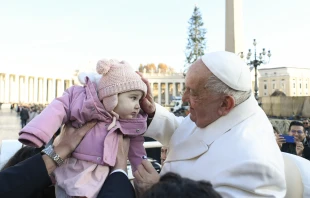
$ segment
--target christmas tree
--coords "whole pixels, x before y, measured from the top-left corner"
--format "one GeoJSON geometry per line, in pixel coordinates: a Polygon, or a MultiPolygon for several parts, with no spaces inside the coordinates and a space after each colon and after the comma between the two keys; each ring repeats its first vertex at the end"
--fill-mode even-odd
{"type": "Polygon", "coordinates": [[[203,23],[201,14],[199,8],[195,5],[194,11],[188,23],[189,23],[188,34],[188,43],[186,47],[185,55],[186,55],[185,71],[186,73],[186,68],[189,66],[203,55],[204,55],[204,51],[206,47],[206,40],[205,36],[207,32],[205,28],[203,28],[204,23],[203,23]]]}

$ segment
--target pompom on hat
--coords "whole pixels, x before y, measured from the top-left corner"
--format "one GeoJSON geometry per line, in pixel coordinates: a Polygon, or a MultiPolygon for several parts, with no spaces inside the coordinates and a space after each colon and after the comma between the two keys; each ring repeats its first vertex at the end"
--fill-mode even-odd
{"type": "Polygon", "coordinates": [[[140,77],[127,62],[123,61],[120,62],[116,60],[111,60],[103,59],[98,61],[96,69],[99,74],[102,74],[102,76],[98,83],[98,95],[100,100],[103,104],[106,110],[114,114],[113,109],[117,106],[118,102],[118,94],[121,93],[135,90],[139,90],[143,92],[143,97],[145,97],[147,91],[147,87],[140,77]]]}
{"type": "Polygon", "coordinates": [[[251,91],[251,77],[249,68],[236,54],[229,52],[223,51],[219,51],[215,52],[208,53],[202,56],[201,59],[208,69],[218,78],[224,83],[231,88],[240,91],[251,91]]]}

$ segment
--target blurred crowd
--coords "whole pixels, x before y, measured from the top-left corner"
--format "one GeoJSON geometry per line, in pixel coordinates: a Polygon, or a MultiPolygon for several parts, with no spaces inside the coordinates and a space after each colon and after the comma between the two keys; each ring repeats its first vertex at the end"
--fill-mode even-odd
{"type": "Polygon", "coordinates": [[[21,122],[21,126],[22,128],[28,123],[35,117],[40,114],[47,105],[37,104],[11,104],[11,108],[10,106],[11,112],[16,111],[18,117],[19,116],[20,116],[21,122]]]}

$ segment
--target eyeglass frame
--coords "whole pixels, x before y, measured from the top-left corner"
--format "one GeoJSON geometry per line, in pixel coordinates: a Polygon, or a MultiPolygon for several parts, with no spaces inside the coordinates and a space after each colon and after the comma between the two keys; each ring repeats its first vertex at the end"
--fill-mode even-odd
{"type": "Polygon", "coordinates": [[[290,132],[292,132],[294,134],[297,132],[299,135],[305,132],[302,130],[290,130],[290,132]]]}

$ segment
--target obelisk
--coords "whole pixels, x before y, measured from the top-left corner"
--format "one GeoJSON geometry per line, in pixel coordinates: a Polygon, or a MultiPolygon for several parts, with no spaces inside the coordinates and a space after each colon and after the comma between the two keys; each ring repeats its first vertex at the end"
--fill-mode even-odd
{"type": "Polygon", "coordinates": [[[228,51],[238,54],[244,51],[244,38],[243,21],[243,17],[242,0],[226,0],[226,11],[225,32],[225,50],[228,51]]]}

